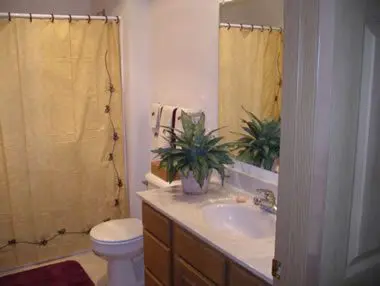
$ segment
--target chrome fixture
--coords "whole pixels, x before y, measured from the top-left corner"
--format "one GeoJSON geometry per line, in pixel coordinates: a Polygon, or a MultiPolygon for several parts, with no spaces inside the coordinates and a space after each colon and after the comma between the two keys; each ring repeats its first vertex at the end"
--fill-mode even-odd
{"type": "Polygon", "coordinates": [[[267,212],[274,214],[275,214],[277,213],[277,209],[276,198],[274,194],[271,190],[265,189],[257,189],[256,192],[260,195],[255,196],[253,199],[254,204],[260,206],[260,208],[267,212]]]}

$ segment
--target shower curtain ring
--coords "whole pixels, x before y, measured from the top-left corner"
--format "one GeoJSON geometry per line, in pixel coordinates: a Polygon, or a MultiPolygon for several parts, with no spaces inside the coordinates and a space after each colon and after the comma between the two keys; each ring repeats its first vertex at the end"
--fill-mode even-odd
{"type": "Polygon", "coordinates": [[[264,25],[262,25],[261,28],[261,32],[265,31],[264,30],[264,25]]]}
{"type": "Polygon", "coordinates": [[[29,13],[29,19],[31,23],[32,21],[32,13],[29,13]]]}
{"type": "Polygon", "coordinates": [[[11,22],[11,12],[8,12],[8,21],[11,22]]]}
{"type": "Polygon", "coordinates": [[[270,34],[273,30],[272,26],[271,25],[270,28],[270,34]]]}
{"type": "Polygon", "coordinates": [[[244,30],[243,29],[243,24],[240,24],[240,31],[244,30]]]}
{"type": "Polygon", "coordinates": [[[91,22],[91,16],[89,15],[87,15],[88,19],[88,24],[92,23],[91,22]]]}
{"type": "Polygon", "coordinates": [[[105,16],[105,23],[108,23],[108,16],[105,16]]]}
{"type": "Polygon", "coordinates": [[[231,26],[230,22],[229,24],[228,22],[228,28],[226,29],[230,30],[231,26]]]}
{"type": "Polygon", "coordinates": [[[251,31],[252,33],[254,29],[254,25],[251,25],[251,31]]]}
{"type": "Polygon", "coordinates": [[[54,17],[53,12],[51,15],[51,22],[54,23],[55,18],[54,17]]]}
{"type": "Polygon", "coordinates": [[[69,16],[69,23],[73,22],[72,21],[72,17],[71,14],[67,15],[69,16]]]}
{"type": "Polygon", "coordinates": [[[116,24],[119,24],[120,20],[119,16],[116,16],[116,24]]]}

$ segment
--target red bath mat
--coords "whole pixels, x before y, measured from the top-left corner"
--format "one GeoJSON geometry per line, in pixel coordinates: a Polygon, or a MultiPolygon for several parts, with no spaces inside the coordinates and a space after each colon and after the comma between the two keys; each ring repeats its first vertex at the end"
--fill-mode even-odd
{"type": "Polygon", "coordinates": [[[0,278],[0,285],[3,286],[94,286],[94,284],[85,271],[78,262],[74,261],[66,261],[63,262],[46,266],[5,276],[0,278]]]}

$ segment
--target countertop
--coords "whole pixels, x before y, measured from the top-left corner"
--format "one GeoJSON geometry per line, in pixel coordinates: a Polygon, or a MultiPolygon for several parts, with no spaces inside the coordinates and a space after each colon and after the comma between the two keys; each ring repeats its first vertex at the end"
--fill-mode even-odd
{"type": "MultiPolygon", "coordinates": [[[[252,238],[242,234],[231,234],[231,232],[216,229],[208,225],[204,220],[202,212],[202,207],[209,204],[218,203],[236,203],[234,198],[241,193],[234,188],[229,186],[222,186],[215,184],[211,184],[207,194],[194,196],[184,194],[179,186],[162,189],[156,189],[138,192],[138,195],[148,204],[201,239],[220,251],[227,257],[262,279],[272,284],[273,280],[271,273],[272,260],[274,256],[275,234],[275,229],[273,229],[273,236],[262,238],[252,238]]],[[[260,222],[253,219],[252,225],[260,222]]]]}

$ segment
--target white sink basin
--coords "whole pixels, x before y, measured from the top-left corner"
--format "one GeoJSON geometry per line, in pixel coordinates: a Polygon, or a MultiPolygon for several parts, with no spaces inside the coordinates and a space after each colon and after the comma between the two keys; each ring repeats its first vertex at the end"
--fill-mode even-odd
{"type": "Polygon", "coordinates": [[[227,231],[232,234],[248,236],[252,238],[264,238],[274,236],[275,230],[276,217],[273,215],[265,212],[259,208],[253,205],[225,204],[213,204],[202,207],[204,221],[211,227],[217,230],[223,231],[227,231]]]}

